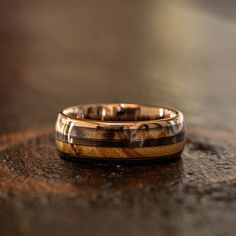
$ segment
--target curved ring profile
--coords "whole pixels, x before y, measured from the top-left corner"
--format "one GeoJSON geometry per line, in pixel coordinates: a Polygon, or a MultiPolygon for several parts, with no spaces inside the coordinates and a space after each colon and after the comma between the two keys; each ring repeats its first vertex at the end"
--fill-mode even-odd
{"type": "Polygon", "coordinates": [[[185,124],[183,115],[180,111],[170,108],[155,106],[151,106],[135,104],[88,104],[84,105],[80,105],[68,108],[59,113],[56,124],[56,144],[59,152],[63,156],[76,159],[117,160],[135,160],[158,159],[167,159],[170,157],[179,157],[184,148],[185,142],[185,124]]]}

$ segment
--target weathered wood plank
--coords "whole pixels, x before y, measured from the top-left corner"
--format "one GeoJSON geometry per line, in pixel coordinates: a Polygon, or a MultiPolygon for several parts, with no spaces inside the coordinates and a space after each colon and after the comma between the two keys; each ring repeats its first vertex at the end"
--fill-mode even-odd
{"type": "Polygon", "coordinates": [[[236,164],[235,147],[231,142],[235,135],[225,132],[207,131],[194,128],[190,130],[188,142],[181,161],[169,162],[160,164],[125,166],[121,165],[105,166],[90,165],[65,161],[59,158],[54,143],[53,135],[49,135],[47,130],[43,136],[34,131],[36,137],[25,141],[25,135],[22,135],[24,141],[7,147],[1,152],[0,167],[0,198],[1,215],[0,225],[5,235],[12,233],[21,235],[42,234],[49,235],[55,233],[62,235],[68,230],[73,236],[79,232],[93,235],[95,229],[99,235],[112,233],[119,236],[121,230],[125,234],[132,234],[141,235],[148,233],[155,236],[157,231],[160,235],[172,234],[195,235],[200,233],[209,234],[233,233],[235,221],[234,215],[235,207],[236,164]],[[13,215],[14,225],[3,216],[9,213],[13,215]],[[228,228],[221,228],[217,225],[219,221],[228,228]],[[223,212],[226,206],[228,210],[227,215],[223,212]],[[200,230],[196,225],[201,225],[200,230]],[[36,228],[40,226],[40,232],[36,228]],[[139,226],[142,221],[143,227],[139,226]]]}

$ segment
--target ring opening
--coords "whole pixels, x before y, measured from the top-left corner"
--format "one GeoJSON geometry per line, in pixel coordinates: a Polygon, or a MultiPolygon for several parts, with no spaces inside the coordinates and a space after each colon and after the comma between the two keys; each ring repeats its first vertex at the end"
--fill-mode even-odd
{"type": "Polygon", "coordinates": [[[63,113],[71,118],[76,119],[82,120],[84,119],[98,121],[126,122],[131,121],[145,121],[156,120],[169,119],[173,118],[177,116],[177,111],[167,108],[161,107],[149,106],[134,104],[89,104],[87,105],[75,106],[64,110],[63,113]]]}

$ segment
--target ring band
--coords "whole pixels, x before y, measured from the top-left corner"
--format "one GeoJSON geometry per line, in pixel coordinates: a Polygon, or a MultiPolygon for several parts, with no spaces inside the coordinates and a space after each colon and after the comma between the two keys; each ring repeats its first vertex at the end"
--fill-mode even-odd
{"type": "Polygon", "coordinates": [[[56,124],[56,145],[60,154],[63,156],[75,159],[118,160],[135,160],[158,159],[167,159],[170,157],[179,157],[184,148],[186,138],[184,116],[180,111],[171,108],[133,104],[86,104],[68,108],[59,113],[56,124]]]}

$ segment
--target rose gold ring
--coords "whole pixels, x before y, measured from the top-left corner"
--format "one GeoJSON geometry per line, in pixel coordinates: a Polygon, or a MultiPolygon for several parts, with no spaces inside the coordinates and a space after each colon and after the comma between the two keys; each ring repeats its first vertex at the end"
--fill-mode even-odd
{"type": "Polygon", "coordinates": [[[180,111],[171,108],[156,106],[133,104],[87,104],[70,107],[64,110],[58,114],[56,125],[56,145],[61,156],[78,160],[97,160],[101,161],[114,160],[118,161],[125,160],[148,160],[152,159],[157,160],[173,158],[180,156],[184,148],[186,137],[184,117],[180,111]]]}

